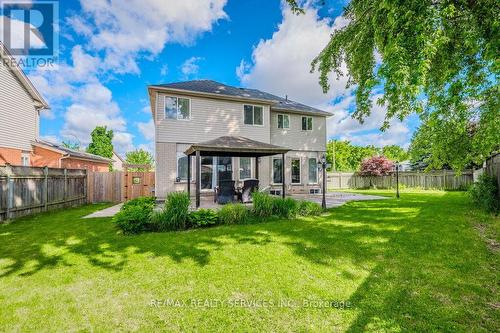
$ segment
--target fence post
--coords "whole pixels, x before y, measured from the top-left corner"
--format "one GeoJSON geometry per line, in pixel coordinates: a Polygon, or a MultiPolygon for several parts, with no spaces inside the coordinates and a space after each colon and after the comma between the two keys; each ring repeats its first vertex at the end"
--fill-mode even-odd
{"type": "Polygon", "coordinates": [[[44,210],[47,211],[48,209],[48,168],[46,165],[44,168],[44,189],[43,193],[44,201],[44,210]]]}
{"type": "Polygon", "coordinates": [[[11,176],[10,167],[8,167],[7,182],[7,202],[6,219],[8,220],[12,217],[12,213],[11,211],[13,207],[13,201],[14,195],[13,197],[14,189],[14,184],[13,180],[11,176]]]}
{"type": "Polygon", "coordinates": [[[68,186],[67,182],[68,182],[67,174],[67,170],[65,167],[64,172],[64,194],[63,201],[66,202],[67,198],[67,190],[68,186]]]}
{"type": "Polygon", "coordinates": [[[85,169],[85,176],[83,184],[84,188],[84,197],[87,199],[83,199],[87,201],[87,203],[93,203],[93,200],[90,200],[88,189],[90,180],[89,173],[88,169],[85,169]]]}

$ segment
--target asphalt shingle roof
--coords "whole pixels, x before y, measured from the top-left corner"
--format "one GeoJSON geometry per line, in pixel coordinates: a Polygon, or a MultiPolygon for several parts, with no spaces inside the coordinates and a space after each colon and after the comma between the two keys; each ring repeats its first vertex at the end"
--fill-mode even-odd
{"type": "Polygon", "coordinates": [[[331,113],[321,110],[284,98],[265,92],[255,89],[243,88],[231,86],[211,80],[191,80],[193,81],[188,81],[154,85],[156,87],[158,87],[195,92],[214,94],[231,97],[269,101],[273,110],[304,112],[318,113],[327,116],[331,115],[331,113]]]}
{"type": "Polygon", "coordinates": [[[50,148],[53,148],[64,152],[70,156],[72,157],[81,158],[105,162],[112,162],[113,160],[101,156],[88,153],[75,150],[65,147],[66,146],[56,144],[48,141],[41,140],[37,141],[37,142],[50,148]]]}

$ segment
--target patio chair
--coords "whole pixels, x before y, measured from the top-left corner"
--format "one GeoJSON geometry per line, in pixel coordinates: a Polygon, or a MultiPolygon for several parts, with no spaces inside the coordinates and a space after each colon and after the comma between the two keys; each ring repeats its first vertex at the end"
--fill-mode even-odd
{"type": "Polygon", "coordinates": [[[215,190],[215,201],[219,204],[224,204],[232,202],[234,202],[234,198],[236,194],[235,187],[235,181],[233,180],[221,180],[219,181],[219,185],[215,190]]]}
{"type": "Polygon", "coordinates": [[[246,179],[248,180],[244,180],[244,183],[242,189],[238,193],[238,200],[242,202],[243,203],[247,203],[252,201],[251,195],[254,191],[258,191],[259,185],[259,180],[257,179],[246,179]]]}

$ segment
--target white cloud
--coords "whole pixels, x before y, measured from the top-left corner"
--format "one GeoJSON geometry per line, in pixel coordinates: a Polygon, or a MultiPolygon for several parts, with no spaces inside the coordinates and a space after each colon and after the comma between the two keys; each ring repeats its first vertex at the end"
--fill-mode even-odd
{"type": "Polygon", "coordinates": [[[197,75],[199,71],[199,67],[198,63],[203,59],[200,57],[194,57],[194,56],[190,58],[186,60],[185,60],[181,66],[181,71],[185,79],[188,79],[192,77],[197,75]]]}
{"type": "Polygon", "coordinates": [[[345,25],[347,21],[341,17],[337,18],[333,23],[327,19],[319,20],[316,9],[307,9],[304,15],[295,15],[286,7],[283,11],[283,20],[270,40],[261,40],[252,52],[252,64],[242,60],[236,71],[243,85],[260,89],[282,96],[288,95],[290,99],[314,106],[326,104],[335,97],[347,95],[351,92],[345,89],[347,78],[343,77],[338,80],[331,76],[331,88],[328,94],[324,94],[318,83],[318,73],[310,73],[310,63],[327,44],[333,31],[345,25]]]}
{"type": "Polygon", "coordinates": [[[96,51],[104,51],[104,65],[118,73],[140,73],[136,60],[138,54],[143,53],[155,56],[163,50],[165,44],[174,42],[188,44],[192,42],[197,36],[212,29],[212,25],[219,20],[227,18],[224,8],[227,0],[208,0],[204,1],[192,0],[179,1],[175,0],[136,0],[118,1],[96,0],[79,0],[87,23],[72,17],[68,22],[73,25],[76,31],[90,39],[89,46],[96,51]]]}
{"type": "Polygon", "coordinates": [[[155,126],[153,120],[151,119],[150,121],[146,122],[137,122],[136,124],[139,130],[145,139],[149,141],[153,141],[155,137],[155,126]]]}
{"type": "Polygon", "coordinates": [[[6,32],[10,33],[11,47],[14,48],[24,48],[24,43],[25,39],[24,36],[25,30],[29,30],[29,34],[30,48],[39,49],[47,48],[47,46],[43,40],[42,34],[32,25],[20,20],[14,19],[4,16],[0,16],[0,41],[4,42],[3,39],[6,32]],[[4,27],[8,27],[8,31],[4,31],[4,27]]]}
{"type": "Polygon", "coordinates": [[[162,65],[162,66],[160,70],[160,75],[163,76],[164,76],[168,75],[169,69],[167,64],[166,64],[162,65]]]}
{"type": "Polygon", "coordinates": [[[133,135],[129,133],[123,132],[115,132],[114,134],[113,143],[114,149],[119,155],[124,156],[126,152],[129,152],[135,150],[135,148],[133,144],[133,135]]]}

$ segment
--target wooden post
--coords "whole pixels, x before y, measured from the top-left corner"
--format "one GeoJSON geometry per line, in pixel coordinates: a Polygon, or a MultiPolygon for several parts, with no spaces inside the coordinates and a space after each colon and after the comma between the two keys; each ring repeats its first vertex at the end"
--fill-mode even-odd
{"type": "Polygon", "coordinates": [[[64,197],[63,201],[66,201],[67,199],[67,193],[68,183],[67,185],[68,181],[67,174],[67,169],[64,169],[64,197]]]}
{"type": "Polygon", "coordinates": [[[286,165],[285,160],[285,155],[286,154],[282,153],[282,197],[284,200],[285,196],[285,187],[286,189],[285,182],[285,169],[286,165]]]}
{"type": "Polygon", "coordinates": [[[259,180],[259,157],[255,157],[255,179],[259,180]]]}
{"type": "Polygon", "coordinates": [[[44,202],[44,211],[47,211],[48,209],[48,168],[46,165],[44,168],[44,188],[43,192],[44,202]]]}
{"type": "Polygon", "coordinates": [[[13,202],[14,194],[13,196],[14,190],[14,184],[10,172],[9,172],[7,176],[7,200],[6,219],[8,220],[12,217],[12,213],[11,210],[13,207],[13,202]]]}
{"type": "Polygon", "coordinates": [[[188,197],[190,197],[190,192],[191,174],[191,156],[188,155],[187,158],[187,169],[188,167],[187,174],[187,189],[188,197]]]}
{"type": "Polygon", "coordinates": [[[196,151],[196,157],[195,161],[196,165],[196,207],[197,210],[200,206],[200,194],[201,180],[200,182],[201,174],[200,156],[200,152],[198,151],[196,151]]]}

